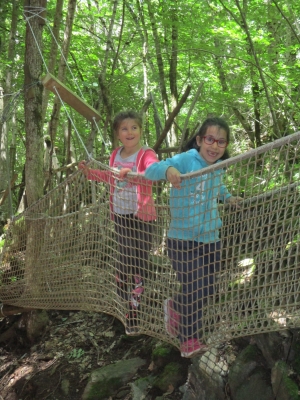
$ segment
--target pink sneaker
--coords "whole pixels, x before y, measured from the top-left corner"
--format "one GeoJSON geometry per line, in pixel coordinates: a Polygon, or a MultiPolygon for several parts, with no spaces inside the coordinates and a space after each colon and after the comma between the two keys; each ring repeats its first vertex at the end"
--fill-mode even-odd
{"type": "Polygon", "coordinates": [[[139,307],[140,300],[143,293],[144,292],[143,281],[141,277],[137,275],[137,276],[134,277],[135,284],[135,288],[132,290],[131,297],[130,301],[131,307],[135,309],[139,307]]]}
{"type": "Polygon", "coordinates": [[[139,275],[135,275],[134,278],[135,288],[137,288],[143,286],[143,280],[141,276],[139,275]]]}
{"type": "Polygon", "coordinates": [[[208,350],[207,346],[195,338],[192,338],[180,344],[181,357],[190,358],[200,353],[204,353],[208,350]]]}
{"type": "Polygon", "coordinates": [[[142,293],[143,295],[144,289],[143,287],[138,287],[132,290],[132,292],[130,302],[131,307],[135,309],[139,307],[141,297],[142,293]]]}
{"type": "Polygon", "coordinates": [[[173,337],[177,337],[178,336],[178,332],[180,320],[180,316],[174,309],[173,305],[173,301],[170,297],[164,301],[164,314],[165,328],[169,335],[173,337]]]}

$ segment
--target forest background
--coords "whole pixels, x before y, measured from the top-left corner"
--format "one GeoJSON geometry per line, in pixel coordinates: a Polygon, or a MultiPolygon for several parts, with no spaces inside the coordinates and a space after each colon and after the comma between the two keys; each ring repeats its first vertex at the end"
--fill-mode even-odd
{"type": "MultiPolygon", "coordinates": [[[[295,0],[225,0],[201,1],[135,0],[131,1],[73,0],[16,0],[0,2],[0,253],[4,244],[7,221],[41,198],[76,170],[78,161],[90,157],[107,162],[111,150],[118,144],[112,134],[112,122],[115,114],[124,109],[134,109],[141,112],[144,118],[144,143],[156,150],[161,159],[181,151],[183,145],[207,116],[222,116],[230,125],[232,134],[230,148],[231,155],[237,155],[300,130],[300,2],[295,0]],[[96,124],[77,112],[44,87],[41,80],[50,73],[97,111],[100,117],[96,124]]],[[[244,182],[252,183],[250,178],[246,179],[242,171],[236,187],[242,190],[244,182]]],[[[275,179],[284,174],[284,159],[275,179]]],[[[274,183],[274,179],[266,183],[265,190],[269,190],[274,183]]],[[[254,167],[246,173],[253,175],[260,169],[254,167]]],[[[300,180],[297,171],[292,179],[300,180]]],[[[31,232],[33,238],[40,239],[31,232]]],[[[243,192],[233,193],[242,196],[243,192]]]]}
{"type": "Polygon", "coordinates": [[[143,1],[43,0],[1,1],[0,44],[0,84],[1,88],[0,109],[0,234],[9,218],[37,200],[74,170],[78,160],[90,156],[98,158],[107,156],[117,144],[112,135],[111,125],[114,115],[122,109],[135,109],[142,112],[144,117],[144,142],[155,149],[162,158],[180,150],[182,145],[206,117],[213,115],[225,117],[232,129],[231,155],[235,155],[299,130],[300,108],[300,5],[298,1],[262,0],[242,1],[238,0],[192,1],[143,1]],[[100,118],[96,125],[64,104],[41,84],[41,79],[49,72],[99,112],[100,118]]]}

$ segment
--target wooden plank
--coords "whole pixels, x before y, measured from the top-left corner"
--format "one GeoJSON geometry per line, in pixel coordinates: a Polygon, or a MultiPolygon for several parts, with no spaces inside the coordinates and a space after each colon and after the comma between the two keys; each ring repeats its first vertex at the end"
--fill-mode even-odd
{"type": "Polygon", "coordinates": [[[47,75],[42,78],[42,83],[44,87],[56,94],[58,93],[61,99],[86,118],[90,121],[99,121],[100,117],[99,113],[92,107],[90,106],[84,101],[76,94],[69,89],[61,82],[51,74],[47,72],[47,75]]]}

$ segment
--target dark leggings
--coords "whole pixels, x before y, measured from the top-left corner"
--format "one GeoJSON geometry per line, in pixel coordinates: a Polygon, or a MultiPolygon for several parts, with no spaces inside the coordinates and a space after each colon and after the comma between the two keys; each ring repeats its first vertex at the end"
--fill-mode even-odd
{"type": "Polygon", "coordinates": [[[207,300],[207,297],[212,295],[215,290],[215,274],[220,270],[221,242],[212,243],[206,244],[193,241],[187,241],[168,238],[168,254],[173,267],[176,272],[178,281],[181,283],[181,291],[174,299],[174,308],[180,315],[180,333],[179,337],[181,341],[185,341],[191,338],[199,338],[199,332],[202,326],[202,309],[207,300]]]}
{"type": "Polygon", "coordinates": [[[152,246],[153,236],[153,221],[143,221],[139,219],[132,214],[121,215],[116,213],[114,217],[116,237],[118,244],[118,261],[116,266],[118,278],[124,283],[122,293],[122,297],[126,297],[131,291],[135,284],[135,276],[146,277],[149,265],[149,252],[152,246]],[[126,288],[128,284],[130,287],[126,288]]]}

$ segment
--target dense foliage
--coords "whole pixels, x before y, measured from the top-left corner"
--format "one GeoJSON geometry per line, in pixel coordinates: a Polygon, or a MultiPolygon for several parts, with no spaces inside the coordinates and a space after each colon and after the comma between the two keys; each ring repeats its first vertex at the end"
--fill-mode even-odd
{"type": "MultiPolygon", "coordinates": [[[[97,156],[109,151],[114,142],[111,132],[111,122],[115,113],[125,108],[143,110],[145,118],[145,140],[150,147],[155,144],[168,118],[188,88],[190,92],[161,147],[180,146],[182,138],[192,134],[201,121],[211,114],[225,117],[233,131],[232,153],[236,154],[299,130],[300,106],[300,32],[299,21],[300,3],[295,1],[268,0],[264,1],[216,0],[207,2],[146,0],[127,1],[61,0],[31,0],[24,6],[20,0],[14,0],[1,5],[0,40],[0,78],[4,93],[1,126],[1,148],[0,169],[1,179],[0,192],[7,188],[7,168],[11,177],[15,171],[18,175],[16,183],[21,183],[25,160],[24,94],[33,85],[39,85],[38,79],[25,80],[24,55],[25,46],[37,46],[37,55],[43,59],[43,71],[40,78],[48,72],[61,79],[68,87],[99,111],[101,118],[96,129],[71,108],[60,105],[60,112],[54,111],[55,97],[51,92],[48,99],[43,98],[44,114],[42,124],[43,134],[47,140],[51,162],[44,166],[45,180],[52,169],[86,157],[86,150],[97,156]],[[39,14],[44,25],[41,47],[33,40],[30,44],[26,42],[26,30],[31,29],[31,20],[39,14]],[[31,16],[24,16],[24,10],[30,10],[31,16]],[[6,163],[9,155],[9,169],[6,163]],[[104,149],[103,140],[108,144],[104,149]],[[74,9],[74,17],[69,17],[74,9]],[[53,125],[55,118],[59,124],[53,125]]],[[[13,208],[15,213],[21,197],[20,192],[13,190],[13,208]]],[[[45,191],[51,187],[45,183],[45,191]]]]}

